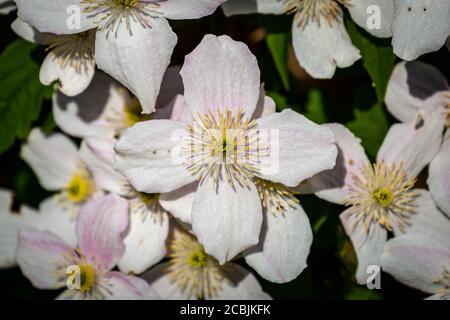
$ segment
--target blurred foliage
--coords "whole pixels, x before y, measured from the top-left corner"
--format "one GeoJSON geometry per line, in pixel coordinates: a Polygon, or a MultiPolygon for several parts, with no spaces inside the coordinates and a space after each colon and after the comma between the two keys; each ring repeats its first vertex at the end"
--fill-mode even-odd
{"type": "MultiPolygon", "coordinates": [[[[362,59],[349,68],[339,69],[332,80],[316,80],[308,76],[295,59],[291,44],[291,34],[292,16],[252,15],[227,18],[218,10],[213,16],[193,21],[170,21],[179,39],[172,60],[172,64],[182,64],[186,54],[190,53],[207,33],[228,35],[237,40],[245,42],[256,55],[267,94],[274,99],[278,109],[291,108],[303,114],[316,123],[337,122],[345,124],[361,139],[368,155],[374,159],[388,129],[394,121],[386,111],[383,102],[387,83],[396,59],[392,52],[389,39],[376,39],[357,26],[345,15],[345,23],[353,43],[360,49],[362,59]]],[[[14,18],[14,13],[0,18],[1,37],[0,42],[0,71],[0,159],[2,167],[0,174],[0,187],[14,190],[16,210],[21,204],[36,208],[49,193],[43,190],[32,171],[19,157],[20,147],[31,127],[41,126],[47,134],[58,130],[53,119],[50,99],[54,88],[41,85],[38,78],[40,65],[44,57],[44,48],[18,40],[9,27],[14,18]]],[[[356,257],[351,243],[341,227],[339,215],[344,208],[308,195],[299,198],[313,228],[314,240],[308,260],[308,266],[297,279],[287,284],[273,284],[258,277],[266,291],[277,299],[392,299],[423,298],[424,294],[401,285],[386,274],[382,274],[382,290],[375,291],[355,284],[354,277],[356,257]]],[[[57,295],[52,291],[44,291],[33,288],[27,279],[25,279],[18,268],[0,271],[0,297],[49,299],[57,295]]],[[[450,75],[447,49],[423,56],[421,60],[436,65],[446,76],[450,75]]]]}

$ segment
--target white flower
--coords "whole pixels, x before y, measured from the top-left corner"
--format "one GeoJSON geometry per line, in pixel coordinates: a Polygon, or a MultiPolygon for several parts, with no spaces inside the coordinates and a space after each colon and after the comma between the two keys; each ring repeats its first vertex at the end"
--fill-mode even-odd
{"type": "Polygon", "coordinates": [[[392,20],[393,8],[392,0],[230,0],[222,5],[225,15],[253,13],[258,12],[268,14],[294,14],[292,32],[292,39],[295,52],[300,65],[312,76],[316,78],[332,78],[337,67],[344,68],[350,66],[360,58],[359,50],[353,45],[343,23],[343,12],[341,5],[348,9],[354,21],[369,32],[379,37],[391,37],[390,24],[392,20]],[[368,8],[373,5],[379,6],[382,12],[379,29],[370,28],[367,22],[369,18],[368,8]]]}
{"type": "Polygon", "coordinates": [[[191,235],[176,228],[174,230],[169,243],[170,250],[167,261],[157,266],[145,274],[143,276],[162,299],[178,300],[195,299],[236,300],[266,300],[271,299],[269,295],[263,291],[257,280],[253,275],[237,264],[231,263],[222,266],[212,257],[206,254],[201,244],[191,235]]]}
{"type": "MultiPolygon", "coordinates": [[[[450,216],[450,188],[448,184],[450,180],[450,142],[450,88],[444,75],[434,67],[418,61],[402,63],[397,65],[392,75],[388,85],[386,96],[386,104],[389,110],[395,117],[401,121],[406,122],[410,121],[416,117],[418,113],[433,113],[442,118],[446,123],[446,130],[444,134],[444,140],[439,152],[430,164],[429,171],[428,183],[430,191],[438,207],[450,216]]],[[[436,137],[440,140],[442,137],[436,137]]]]}
{"type": "Polygon", "coordinates": [[[341,214],[340,218],[347,234],[351,239],[358,258],[358,266],[356,277],[358,283],[365,284],[368,276],[366,268],[370,265],[380,265],[380,258],[389,233],[396,235],[403,233],[413,224],[416,216],[428,208],[432,201],[428,191],[415,188],[415,179],[422,170],[433,158],[439,149],[442,140],[443,120],[437,115],[423,114],[416,117],[415,121],[404,124],[396,124],[390,129],[378,153],[376,164],[372,165],[365,154],[359,140],[344,126],[337,124],[326,125],[334,131],[340,152],[338,156],[336,167],[332,170],[319,174],[308,181],[307,187],[319,197],[331,202],[345,205],[349,207],[341,214]]]}
{"type": "Polygon", "coordinates": [[[35,43],[46,45],[49,53],[42,63],[39,76],[42,84],[49,85],[58,80],[58,87],[60,91],[69,96],[74,96],[84,91],[90,84],[95,72],[94,50],[95,42],[95,32],[91,31],[68,35],[60,35],[49,33],[42,33],[18,18],[10,25],[15,33],[26,40],[35,43]]]}
{"type": "Polygon", "coordinates": [[[195,19],[212,13],[224,0],[79,0],[17,0],[18,14],[21,19],[42,32],[67,35],[94,30],[95,34],[95,60],[98,67],[112,76],[132,91],[139,99],[142,105],[144,113],[152,113],[155,109],[155,104],[164,73],[170,62],[171,55],[177,41],[177,37],[171,29],[167,19],[195,19]]]}
{"type": "Polygon", "coordinates": [[[317,125],[289,109],[282,112],[265,115],[263,111],[264,98],[260,93],[260,72],[255,58],[244,44],[234,41],[226,36],[219,37],[207,35],[196,49],[186,59],[181,73],[185,89],[184,97],[189,123],[171,120],[152,120],[139,123],[125,132],[116,145],[116,167],[138,191],[150,193],[164,193],[176,190],[198,181],[199,185],[193,197],[192,212],[192,229],[207,253],[213,256],[223,265],[241,252],[259,243],[263,218],[261,201],[255,179],[260,178],[267,181],[293,187],[315,174],[334,167],[337,152],[332,131],[317,125]]]}
{"type": "MultiPolygon", "coordinates": [[[[396,55],[405,60],[411,61],[416,59],[423,54],[439,50],[445,44],[447,39],[450,35],[450,2],[445,0],[393,0],[395,9],[392,27],[391,26],[393,35],[392,44],[396,55]]],[[[387,15],[387,12],[382,13],[387,15]]]]}
{"type": "Polygon", "coordinates": [[[120,135],[123,131],[134,124],[139,121],[158,118],[165,116],[162,112],[166,106],[173,102],[177,94],[182,93],[183,89],[178,67],[169,67],[164,77],[156,105],[158,109],[151,115],[145,115],[141,113],[141,107],[138,100],[129,94],[128,90],[102,72],[97,72],[91,84],[84,92],[77,96],[73,97],[69,97],[59,92],[54,95],[53,100],[53,115],[56,123],[65,133],[79,138],[92,137],[96,137],[113,138],[120,135]]]}
{"type": "Polygon", "coordinates": [[[28,138],[27,143],[22,146],[20,157],[26,161],[36,174],[42,187],[47,190],[58,193],[52,197],[51,205],[53,210],[59,211],[63,210],[70,212],[74,217],[77,213],[80,206],[92,198],[102,194],[103,192],[95,183],[86,163],[82,160],[81,153],[84,150],[78,150],[75,144],[68,138],[61,134],[53,134],[49,136],[45,136],[39,129],[33,129],[28,138]]]}
{"type": "Polygon", "coordinates": [[[17,9],[17,8],[13,0],[0,0],[0,14],[4,14],[5,15],[17,9]]]}
{"type": "Polygon", "coordinates": [[[406,233],[388,241],[381,257],[382,266],[384,271],[392,275],[399,281],[414,288],[421,290],[432,295],[427,299],[433,299],[450,300],[450,221],[436,207],[432,201],[428,201],[428,206],[421,211],[414,224],[406,233]]]}

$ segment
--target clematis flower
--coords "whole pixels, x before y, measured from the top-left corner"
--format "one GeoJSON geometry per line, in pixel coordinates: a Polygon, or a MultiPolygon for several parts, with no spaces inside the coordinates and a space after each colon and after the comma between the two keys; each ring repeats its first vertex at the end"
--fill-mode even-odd
{"type": "Polygon", "coordinates": [[[121,234],[126,230],[128,223],[128,210],[126,201],[114,194],[93,199],[81,207],[76,223],[77,247],[73,247],[52,233],[29,228],[21,229],[19,233],[17,252],[17,262],[23,273],[32,283],[36,287],[42,289],[57,289],[69,286],[57,299],[156,299],[157,295],[144,280],[117,272],[111,271],[120,259],[124,251],[124,246],[121,234]]]}
{"type": "MultiPolygon", "coordinates": [[[[147,194],[136,191],[121,174],[113,169],[114,153],[113,149],[114,143],[113,139],[89,138],[84,141],[81,147],[83,151],[82,156],[92,173],[94,181],[104,190],[115,193],[127,200],[129,209],[130,219],[129,227],[124,234],[124,240],[125,250],[123,255],[118,264],[119,269],[123,272],[128,273],[140,274],[159,261],[166,255],[166,241],[169,231],[169,214],[160,204],[161,194],[147,194]]],[[[178,211],[186,210],[182,206],[178,211]]]]}
{"type": "Polygon", "coordinates": [[[399,281],[409,286],[423,291],[432,295],[427,299],[433,299],[450,300],[450,221],[436,207],[430,200],[428,204],[427,210],[421,211],[414,224],[406,233],[387,242],[384,252],[381,258],[383,270],[393,276],[399,281]]]}
{"type": "Polygon", "coordinates": [[[347,8],[353,20],[360,26],[377,37],[391,37],[390,24],[392,20],[393,8],[392,0],[258,0],[230,0],[221,5],[226,15],[255,13],[272,14],[293,14],[292,41],[295,53],[300,65],[314,78],[332,78],[337,67],[345,68],[350,66],[361,57],[358,49],[353,45],[344,25],[342,7],[347,8]],[[378,6],[383,13],[380,17],[380,24],[379,29],[369,27],[367,22],[369,18],[368,8],[374,5],[378,6]]]}
{"type": "Polygon", "coordinates": [[[212,257],[205,253],[203,246],[192,235],[176,227],[169,243],[170,250],[167,262],[158,265],[143,276],[162,299],[179,300],[195,299],[234,300],[266,300],[271,299],[269,295],[263,291],[256,278],[249,272],[235,263],[229,263],[225,265],[221,265],[212,257]]]}
{"type": "Polygon", "coordinates": [[[372,165],[366,155],[357,138],[344,126],[337,124],[326,125],[335,133],[339,150],[338,160],[335,168],[315,176],[307,182],[307,187],[319,197],[328,201],[347,206],[346,210],[339,216],[347,234],[350,238],[357,255],[358,263],[356,277],[358,284],[365,284],[368,276],[367,267],[371,265],[381,265],[380,258],[389,234],[398,235],[403,233],[414,224],[415,217],[428,209],[432,201],[428,191],[415,188],[415,179],[424,167],[428,165],[438,151],[441,143],[442,132],[444,124],[439,116],[432,114],[417,115],[416,120],[410,123],[393,125],[389,131],[378,153],[376,162],[372,165]]]}
{"type": "Polygon", "coordinates": [[[116,145],[116,169],[123,174],[138,191],[149,193],[167,193],[198,182],[192,206],[192,229],[207,253],[223,264],[229,261],[243,251],[259,243],[263,218],[261,201],[254,179],[259,178],[293,188],[303,180],[334,166],[337,152],[332,132],[328,129],[317,125],[289,109],[259,118],[261,109],[257,109],[258,102],[262,101],[260,94],[260,72],[255,58],[244,44],[237,42],[226,36],[219,37],[207,35],[193,52],[187,56],[181,73],[185,90],[184,99],[191,121],[187,124],[181,121],[167,120],[152,120],[139,123],[124,132],[116,145]]]}
{"type": "Polygon", "coordinates": [[[181,78],[179,75],[179,67],[169,67],[164,77],[156,105],[158,109],[151,116],[141,114],[141,107],[138,100],[129,94],[128,90],[102,72],[97,72],[90,86],[82,93],[74,97],[69,97],[59,92],[55,93],[53,100],[53,113],[56,124],[66,133],[77,138],[94,137],[113,138],[120,135],[123,131],[137,122],[160,116],[160,109],[172,103],[176,95],[183,92],[181,78]]]}
{"type": "Polygon", "coordinates": [[[132,93],[138,97],[142,105],[144,113],[152,113],[155,109],[155,104],[163,77],[164,73],[170,62],[170,58],[177,41],[177,37],[171,29],[167,19],[196,19],[213,13],[225,0],[117,0],[17,0],[18,14],[21,19],[42,32],[71,35],[92,30],[95,34],[95,60],[98,67],[112,76],[128,88],[132,93]]]}
{"type": "Polygon", "coordinates": [[[13,0],[0,0],[0,14],[4,14],[4,15],[8,14],[13,11],[17,9],[17,8],[13,0]]]}
{"type": "Polygon", "coordinates": [[[444,75],[433,66],[417,61],[413,62],[403,63],[398,64],[394,70],[389,81],[386,96],[386,104],[390,112],[399,120],[405,122],[411,121],[419,113],[427,112],[431,113],[435,113],[443,119],[446,123],[446,130],[444,134],[444,140],[439,152],[430,164],[429,171],[428,183],[430,191],[436,203],[441,210],[450,214],[450,187],[448,181],[450,181],[450,163],[448,160],[450,156],[450,88],[444,75]]]}
{"type": "Polygon", "coordinates": [[[103,192],[95,183],[89,170],[86,164],[82,159],[80,155],[81,150],[77,150],[76,145],[68,138],[61,134],[53,134],[49,136],[45,136],[39,129],[33,129],[29,136],[27,143],[22,146],[20,157],[25,160],[35,173],[42,187],[49,191],[57,191],[58,193],[49,200],[47,210],[59,212],[63,209],[69,212],[72,216],[76,215],[80,206],[92,198],[102,194],[103,192]]]}
{"type": "MultiPolygon", "coordinates": [[[[395,8],[392,29],[393,36],[392,43],[395,54],[404,60],[411,61],[426,53],[436,51],[445,45],[447,39],[450,35],[450,4],[448,1],[434,0],[393,0],[395,8]]],[[[389,14],[384,7],[381,14],[389,14]]]]}
{"type": "Polygon", "coordinates": [[[74,96],[84,91],[89,85],[95,73],[94,48],[95,40],[95,32],[89,31],[71,35],[60,35],[49,33],[42,33],[37,30],[28,24],[17,18],[11,25],[14,32],[29,42],[41,44],[47,46],[48,55],[44,60],[41,67],[39,76],[41,82],[45,85],[49,85],[58,80],[58,87],[60,91],[69,96],[74,96]]]}
{"type": "Polygon", "coordinates": [[[11,211],[12,197],[12,192],[0,189],[0,268],[12,267],[16,265],[16,253],[18,233],[21,228],[30,227],[45,231],[49,231],[55,234],[71,245],[76,245],[75,227],[73,221],[73,217],[68,211],[62,210],[55,210],[56,207],[53,202],[53,198],[46,199],[41,203],[38,211],[22,205],[18,213],[11,211]]]}

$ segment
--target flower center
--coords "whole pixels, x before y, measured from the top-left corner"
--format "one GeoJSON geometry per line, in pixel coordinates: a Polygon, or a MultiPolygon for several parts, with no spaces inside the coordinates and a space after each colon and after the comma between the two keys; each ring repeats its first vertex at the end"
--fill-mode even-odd
{"type": "Polygon", "coordinates": [[[157,222],[162,223],[163,214],[166,212],[159,202],[160,194],[149,194],[138,192],[134,190],[128,195],[131,213],[140,215],[143,222],[150,216],[157,222]]]}
{"type": "Polygon", "coordinates": [[[363,223],[366,231],[368,231],[372,223],[378,223],[383,226],[389,231],[393,231],[393,226],[398,227],[400,231],[404,231],[409,222],[410,216],[415,213],[416,207],[415,201],[417,197],[417,193],[413,189],[415,183],[415,179],[409,178],[401,165],[394,164],[389,166],[382,162],[378,162],[373,167],[369,165],[362,172],[362,177],[355,174],[351,175],[353,184],[349,187],[350,196],[346,204],[350,206],[350,212],[355,218],[354,226],[359,223],[363,223]]]}
{"type": "Polygon", "coordinates": [[[258,178],[254,180],[254,181],[258,191],[263,207],[276,216],[282,214],[286,212],[288,207],[295,207],[299,205],[299,200],[295,196],[295,192],[291,191],[286,187],[280,184],[258,178]]]}
{"type": "Polygon", "coordinates": [[[256,121],[245,118],[242,112],[234,114],[230,111],[226,110],[224,111],[218,110],[216,116],[211,112],[204,114],[198,114],[193,123],[188,126],[188,137],[186,146],[183,150],[188,167],[191,174],[201,180],[209,174],[217,185],[219,178],[225,178],[233,188],[236,181],[241,185],[246,186],[253,176],[259,172],[258,167],[259,160],[263,157],[267,155],[267,147],[262,146],[256,126],[256,121]]]}
{"type": "Polygon", "coordinates": [[[107,37],[110,32],[116,32],[122,23],[123,23],[132,36],[131,23],[136,23],[145,28],[152,28],[149,22],[151,18],[158,17],[159,13],[158,10],[160,6],[159,3],[167,0],[82,0],[80,4],[85,5],[84,12],[92,14],[90,15],[97,18],[98,29],[107,31],[107,37]]]}
{"type": "Polygon", "coordinates": [[[66,189],[67,199],[73,203],[80,203],[86,201],[92,194],[94,190],[94,186],[90,176],[84,172],[76,172],[73,176],[69,182],[66,189]]]}
{"type": "Polygon", "coordinates": [[[80,74],[85,73],[86,75],[88,71],[95,66],[94,58],[95,46],[95,33],[94,29],[89,31],[71,35],[64,35],[44,34],[44,42],[49,45],[46,49],[52,57],[53,59],[57,60],[61,67],[62,68],[71,67],[76,70],[76,72],[80,74]]]}
{"type": "Polygon", "coordinates": [[[80,290],[84,292],[88,292],[91,291],[94,286],[95,282],[95,269],[89,264],[79,264],[78,266],[80,269],[80,290]]]}
{"type": "Polygon", "coordinates": [[[214,297],[221,288],[222,284],[227,281],[225,274],[226,270],[230,268],[229,266],[222,266],[212,257],[206,254],[203,247],[194,237],[187,233],[176,229],[169,246],[170,251],[169,258],[169,266],[167,270],[171,279],[178,285],[181,290],[187,292],[189,298],[195,297],[199,299],[210,298],[214,297]]]}
{"type": "Polygon", "coordinates": [[[131,127],[137,123],[141,121],[151,120],[151,115],[141,113],[142,108],[139,102],[136,98],[132,98],[129,104],[126,104],[124,108],[124,121],[127,128],[131,127]]]}
{"type": "Polygon", "coordinates": [[[305,28],[308,23],[312,22],[316,22],[320,26],[322,16],[326,19],[330,26],[332,26],[333,22],[339,18],[342,12],[339,3],[343,5],[349,5],[350,0],[277,0],[284,3],[288,14],[295,14],[295,19],[299,28],[305,28]]]}
{"type": "Polygon", "coordinates": [[[434,283],[440,286],[438,292],[440,299],[445,300],[450,300],[450,272],[444,266],[441,276],[434,281],[434,283]]]}

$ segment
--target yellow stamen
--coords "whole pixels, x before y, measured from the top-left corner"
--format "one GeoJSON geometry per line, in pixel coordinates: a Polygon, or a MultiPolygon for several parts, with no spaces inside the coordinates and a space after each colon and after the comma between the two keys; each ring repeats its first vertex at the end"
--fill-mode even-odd
{"type": "Polygon", "coordinates": [[[72,177],[68,184],[66,189],[67,199],[74,203],[80,203],[86,201],[92,194],[94,190],[94,185],[91,178],[88,174],[84,173],[76,172],[72,177]]]}
{"type": "Polygon", "coordinates": [[[258,191],[263,207],[267,209],[271,213],[276,216],[282,214],[284,214],[289,207],[293,208],[299,206],[299,200],[295,196],[296,193],[288,189],[288,188],[281,184],[257,178],[254,181],[258,191]]]}

